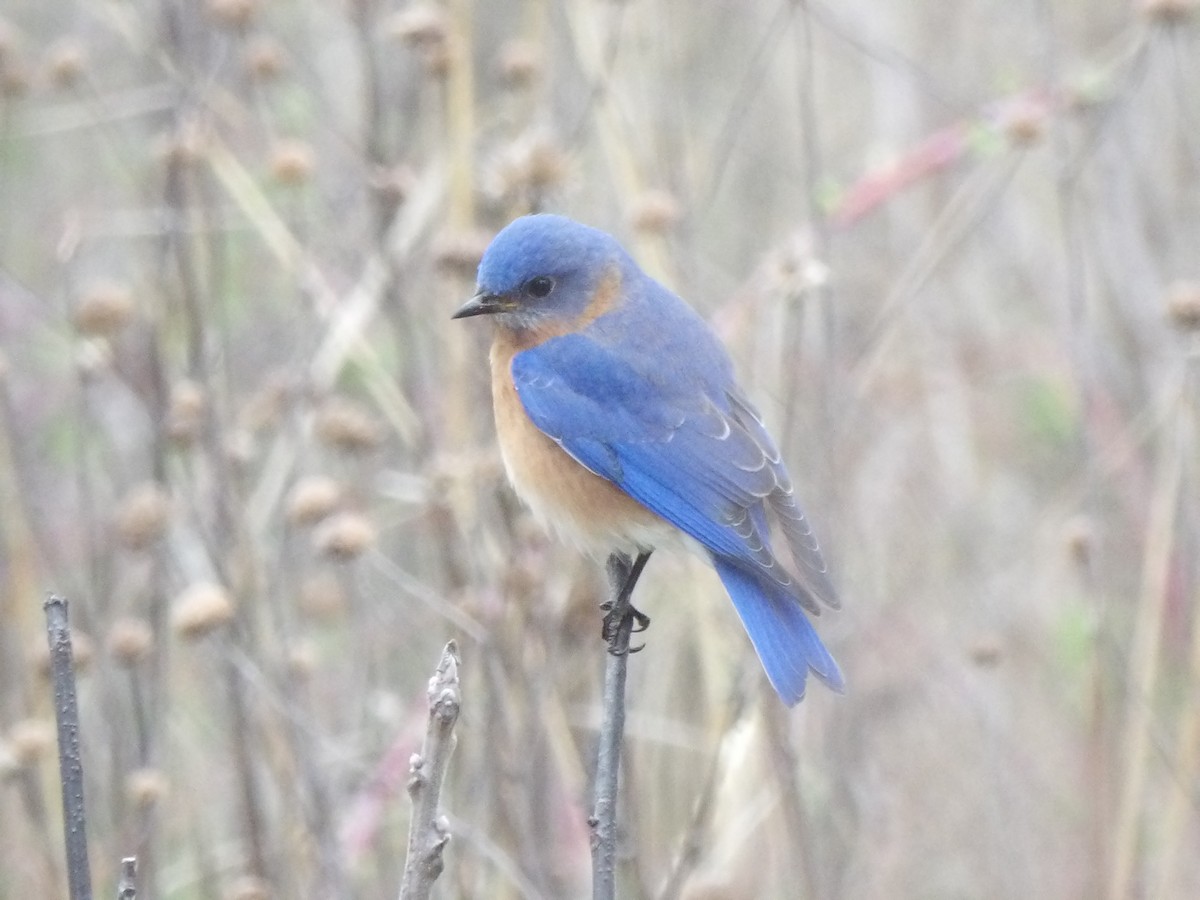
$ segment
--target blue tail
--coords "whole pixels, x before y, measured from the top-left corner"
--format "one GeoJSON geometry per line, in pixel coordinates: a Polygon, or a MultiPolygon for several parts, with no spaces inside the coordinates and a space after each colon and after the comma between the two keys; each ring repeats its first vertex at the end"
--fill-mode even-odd
{"type": "Polygon", "coordinates": [[[807,674],[810,669],[826,685],[839,693],[844,691],[844,680],[836,663],[823,644],[802,609],[798,600],[770,579],[757,577],[734,564],[713,555],[713,564],[734,604],[773,686],[785,703],[792,707],[804,697],[807,674]]]}

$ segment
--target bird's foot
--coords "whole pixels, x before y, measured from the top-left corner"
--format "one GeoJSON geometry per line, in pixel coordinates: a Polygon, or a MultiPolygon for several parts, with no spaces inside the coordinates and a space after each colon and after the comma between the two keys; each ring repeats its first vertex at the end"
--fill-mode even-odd
{"type": "Polygon", "coordinates": [[[631,604],[630,599],[635,586],[650,556],[650,551],[642,551],[635,560],[623,553],[615,552],[609,557],[607,565],[610,587],[612,594],[610,599],[600,606],[604,614],[602,625],[602,637],[608,645],[608,652],[614,656],[622,656],[640,651],[644,646],[629,647],[629,636],[634,633],[645,631],[650,623],[650,619],[631,604]]]}
{"type": "Polygon", "coordinates": [[[638,652],[644,648],[644,644],[632,647],[620,648],[620,633],[625,622],[631,622],[629,634],[646,631],[650,624],[650,618],[626,601],[619,605],[610,599],[599,606],[605,614],[602,621],[602,638],[608,645],[609,653],[613,655],[621,655],[638,652]]]}

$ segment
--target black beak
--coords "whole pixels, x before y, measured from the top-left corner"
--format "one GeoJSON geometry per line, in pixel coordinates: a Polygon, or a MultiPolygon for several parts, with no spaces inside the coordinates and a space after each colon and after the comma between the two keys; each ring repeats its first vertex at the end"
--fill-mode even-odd
{"type": "Polygon", "coordinates": [[[451,319],[459,319],[476,316],[493,314],[503,311],[506,305],[500,295],[480,291],[465,303],[452,315],[451,319]]]}

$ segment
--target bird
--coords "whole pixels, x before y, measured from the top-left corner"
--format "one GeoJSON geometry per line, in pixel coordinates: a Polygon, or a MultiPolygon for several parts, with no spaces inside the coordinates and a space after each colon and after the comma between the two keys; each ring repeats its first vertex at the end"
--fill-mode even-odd
{"type": "Polygon", "coordinates": [[[646,273],[611,234],[560,215],[542,213],[515,218],[494,237],[481,258],[474,295],[452,314],[455,320],[485,315],[494,323],[489,365],[498,444],[509,481],[538,521],[593,554],[639,554],[638,572],[653,549],[685,542],[708,557],[731,599],[772,686],[789,707],[803,700],[809,672],[834,691],[844,693],[844,677],[808,618],[841,605],[814,533],[796,500],[788,472],[759,412],[738,384],[730,356],[713,330],[689,304],[646,273]]]}

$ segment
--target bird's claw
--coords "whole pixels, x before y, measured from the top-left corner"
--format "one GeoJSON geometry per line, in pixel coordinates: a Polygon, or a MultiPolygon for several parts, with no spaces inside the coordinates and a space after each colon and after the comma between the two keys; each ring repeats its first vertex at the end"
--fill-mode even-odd
{"type": "Polygon", "coordinates": [[[610,644],[608,650],[609,654],[613,656],[624,656],[634,654],[641,651],[645,648],[646,644],[640,644],[635,646],[631,646],[624,649],[617,649],[610,644]]]}
{"type": "Polygon", "coordinates": [[[632,621],[630,633],[638,633],[647,630],[650,624],[650,617],[626,602],[620,610],[611,599],[600,604],[600,608],[605,614],[602,621],[602,638],[608,645],[610,654],[617,656],[639,652],[644,648],[644,644],[622,650],[617,648],[618,638],[622,624],[626,621],[632,621]]]}

